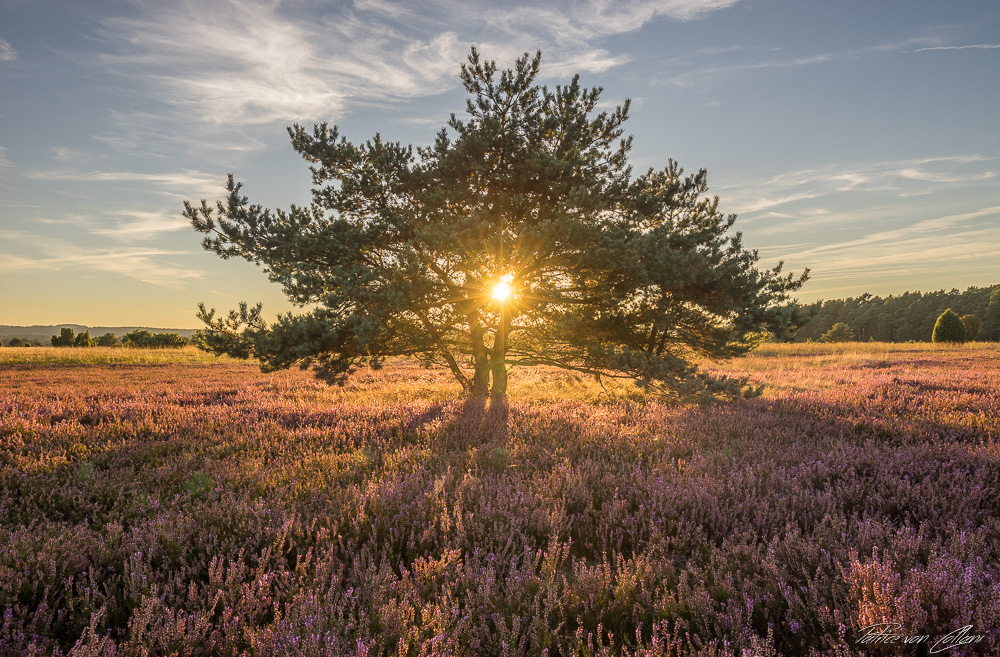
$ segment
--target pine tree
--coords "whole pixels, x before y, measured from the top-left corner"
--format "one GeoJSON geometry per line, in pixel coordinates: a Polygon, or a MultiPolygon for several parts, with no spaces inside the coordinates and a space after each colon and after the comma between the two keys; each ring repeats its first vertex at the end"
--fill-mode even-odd
{"type": "Polygon", "coordinates": [[[60,332],[60,335],[56,336],[56,335],[51,336],[51,342],[52,346],[60,347],[65,346],[73,346],[76,338],[74,330],[70,327],[63,327],[60,332]]]}
{"type": "Polygon", "coordinates": [[[376,137],[354,145],[328,125],[289,128],[293,148],[309,162],[314,186],[312,204],[273,212],[251,204],[230,174],[225,202],[185,206],[185,214],[205,237],[203,245],[224,258],[240,257],[263,266],[295,304],[318,306],[307,314],[282,316],[273,325],[264,321],[261,307],[244,305],[221,319],[202,305],[200,316],[208,328],[201,335],[210,351],[260,359],[264,370],[315,365],[315,373],[328,382],[341,382],[361,362],[378,367],[386,357],[404,355],[446,367],[471,395],[506,395],[508,367],[546,364],[604,377],[627,377],[671,398],[732,395],[751,391],[744,381],[719,380],[699,371],[691,362],[697,357],[726,358],[747,353],[770,331],[780,338],[795,330],[804,318],[787,300],[807,278],[781,275],[781,268],[757,270],[757,253],[743,248],[740,233],[729,235],[736,216],[720,213],[718,197],[707,197],[707,172],[685,175],[676,162],[634,177],[627,160],[633,139],[623,136],[629,101],[609,112],[597,112],[601,89],[582,89],[578,78],[553,90],[535,84],[541,55],[521,57],[512,69],[500,72],[473,49],[460,75],[469,97],[465,121],[453,116],[430,147],[416,149],[376,137]]]}

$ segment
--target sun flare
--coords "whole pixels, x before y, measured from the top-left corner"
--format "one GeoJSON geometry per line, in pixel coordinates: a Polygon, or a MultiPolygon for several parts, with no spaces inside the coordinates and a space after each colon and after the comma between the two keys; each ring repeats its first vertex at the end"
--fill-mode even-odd
{"type": "Polygon", "coordinates": [[[510,285],[507,281],[502,280],[494,286],[492,293],[492,298],[500,302],[504,302],[510,299],[513,295],[513,291],[510,285]]]}

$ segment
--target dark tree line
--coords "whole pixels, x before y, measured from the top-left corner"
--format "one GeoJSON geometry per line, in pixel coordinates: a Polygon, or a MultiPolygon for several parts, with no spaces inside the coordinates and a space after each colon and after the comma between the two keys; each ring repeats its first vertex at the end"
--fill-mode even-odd
{"type": "Polygon", "coordinates": [[[811,320],[797,331],[795,341],[800,342],[811,340],[818,341],[837,324],[845,324],[853,331],[854,339],[860,341],[871,340],[889,342],[930,341],[938,317],[949,308],[959,316],[973,315],[982,323],[976,339],[980,341],[1000,341],[1000,284],[988,287],[970,287],[962,293],[957,289],[928,292],[907,292],[897,296],[880,297],[867,293],[855,298],[820,301],[803,306],[803,310],[813,315],[811,320]]]}
{"type": "Polygon", "coordinates": [[[189,344],[189,340],[175,333],[154,333],[144,330],[137,330],[126,333],[120,338],[114,333],[110,332],[93,339],[87,331],[77,334],[69,327],[63,327],[58,335],[53,335],[50,340],[52,345],[58,347],[92,347],[96,346],[107,347],[124,346],[146,348],[179,347],[189,344]]]}

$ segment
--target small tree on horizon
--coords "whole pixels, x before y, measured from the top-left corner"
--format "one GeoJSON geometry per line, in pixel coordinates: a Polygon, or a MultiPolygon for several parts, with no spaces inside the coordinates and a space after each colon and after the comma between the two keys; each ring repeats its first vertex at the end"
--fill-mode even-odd
{"type": "Polygon", "coordinates": [[[121,346],[121,343],[116,334],[112,332],[108,332],[96,338],[96,345],[103,347],[114,347],[121,346]]]}
{"type": "Polygon", "coordinates": [[[76,335],[76,336],[73,342],[73,346],[80,347],[91,347],[95,346],[95,341],[91,337],[88,330],[76,335]]]}
{"type": "Polygon", "coordinates": [[[823,342],[831,343],[836,342],[847,342],[852,341],[856,338],[853,329],[847,324],[842,322],[838,322],[828,331],[823,334],[820,339],[823,342]]]}
{"type": "Polygon", "coordinates": [[[932,342],[937,343],[964,343],[967,337],[965,325],[956,313],[949,308],[944,311],[938,318],[933,329],[932,338],[932,342]]]}
{"type": "Polygon", "coordinates": [[[51,345],[57,347],[66,347],[73,346],[76,338],[74,330],[70,327],[63,327],[58,336],[55,335],[51,336],[51,345]]]}
{"type": "Polygon", "coordinates": [[[966,337],[967,341],[975,341],[981,330],[983,323],[975,314],[966,314],[961,317],[961,320],[966,330],[966,337]]]}
{"type": "Polygon", "coordinates": [[[204,345],[216,353],[259,358],[263,370],[314,366],[317,377],[338,384],[360,363],[378,367],[388,356],[413,356],[427,364],[447,367],[469,395],[505,397],[510,366],[545,364],[602,377],[623,377],[673,399],[730,396],[754,392],[746,381],[711,377],[692,364],[698,358],[724,359],[750,352],[770,333],[781,339],[803,323],[801,313],[787,302],[808,276],[781,275],[781,267],[757,270],[758,253],[744,249],[740,233],[728,234],[736,216],[720,213],[718,197],[709,197],[705,169],[689,176],[674,162],[634,177],[627,159],[633,139],[623,136],[630,102],[597,114],[601,89],[581,88],[578,77],[554,90],[536,84],[541,55],[520,57],[512,69],[500,72],[473,49],[460,75],[469,96],[465,121],[453,116],[431,146],[416,149],[376,137],[354,145],[327,124],[288,128],[294,149],[309,163],[314,187],[311,205],[273,211],[251,204],[230,174],[225,202],[185,206],[185,215],[205,238],[202,245],[223,258],[240,257],[262,266],[294,303],[315,309],[266,323],[260,306],[243,305],[222,318],[200,304],[204,345]]]}

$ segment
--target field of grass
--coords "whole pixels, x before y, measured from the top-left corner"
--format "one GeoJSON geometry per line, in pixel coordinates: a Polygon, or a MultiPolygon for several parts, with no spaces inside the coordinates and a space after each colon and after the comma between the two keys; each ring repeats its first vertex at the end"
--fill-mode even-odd
{"type": "Polygon", "coordinates": [[[193,346],[157,349],[129,347],[31,347],[0,348],[0,366],[25,364],[36,365],[98,365],[121,364],[127,365],[150,364],[168,364],[235,362],[227,357],[218,357],[200,350],[193,346]]]}
{"type": "Polygon", "coordinates": [[[328,388],[301,371],[262,375],[255,366],[180,349],[129,355],[120,350],[0,349],[0,655],[807,655],[930,654],[932,643],[965,625],[981,640],[939,652],[947,655],[1000,654],[1000,350],[997,345],[847,345],[766,345],[751,357],[712,368],[768,384],[764,397],[710,408],[671,407],[651,402],[624,386],[603,389],[588,379],[549,370],[513,370],[508,407],[462,402],[449,374],[402,362],[356,373],[345,388],[328,388]],[[862,643],[865,627],[898,622],[898,635],[930,637],[920,644],[894,647],[862,643]]]}

